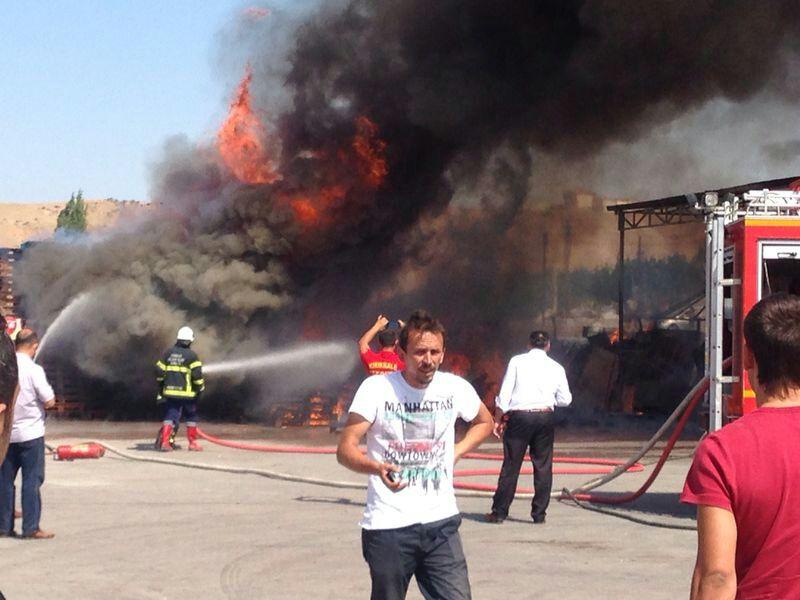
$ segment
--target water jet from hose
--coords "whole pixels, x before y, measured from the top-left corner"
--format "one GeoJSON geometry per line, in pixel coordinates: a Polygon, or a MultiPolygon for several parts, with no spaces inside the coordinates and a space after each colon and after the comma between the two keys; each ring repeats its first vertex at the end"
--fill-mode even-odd
{"type": "Polygon", "coordinates": [[[357,359],[352,342],[327,342],[325,343],[311,343],[292,348],[270,352],[261,355],[226,361],[209,363],[204,366],[204,374],[216,374],[240,371],[249,371],[291,366],[307,365],[313,363],[318,364],[323,361],[335,362],[337,366],[347,366],[351,369],[357,359]]]}
{"type": "Polygon", "coordinates": [[[40,341],[34,360],[38,359],[42,354],[44,349],[47,345],[47,341],[56,337],[65,324],[67,324],[78,311],[88,304],[92,295],[88,292],[84,292],[74,298],[58,315],[46,330],[40,341]]]}

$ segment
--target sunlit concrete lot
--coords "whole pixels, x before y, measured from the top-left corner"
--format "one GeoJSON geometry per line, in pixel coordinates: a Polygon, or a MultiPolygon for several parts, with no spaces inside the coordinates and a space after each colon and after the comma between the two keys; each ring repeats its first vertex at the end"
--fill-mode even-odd
{"type": "MultiPolygon", "coordinates": [[[[361,554],[359,520],[366,491],[278,480],[258,475],[204,470],[128,460],[109,454],[99,460],[47,461],[42,527],[57,533],[49,542],[0,538],[0,589],[8,600],[47,599],[334,599],[369,598],[369,575],[361,554]]],[[[674,528],[694,527],[694,510],[677,502],[694,444],[682,441],[649,493],[631,505],[590,511],[568,502],[552,502],[545,525],[533,525],[529,519],[529,499],[517,499],[504,525],[483,524],[482,515],[490,509],[491,498],[461,497],[458,502],[464,518],[461,533],[467,555],[474,599],[528,598],[674,599],[687,596],[696,543],[694,531],[674,528]]],[[[165,455],[151,450],[156,424],[49,423],[47,442],[54,445],[99,439],[140,458],[167,458],[185,463],[266,470],[331,481],[365,483],[365,477],[341,469],[332,455],[256,453],[204,444],[204,453],[175,452],[165,455]]],[[[325,430],[286,430],[207,424],[204,429],[216,436],[257,443],[335,446],[337,435],[325,430]]],[[[642,444],[623,436],[593,435],[589,429],[556,442],[556,455],[626,458],[642,444]]],[[[636,489],[650,473],[650,465],[644,472],[624,475],[605,488],[611,493],[636,489]]],[[[555,475],[554,488],[573,487],[593,476],[588,475],[555,475]]],[[[499,467],[497,462],[467,461],[464,468],[499,467]]],[[[408,598],[421,598],[413,579],[408,598]]],[[[497,442],[483,447],[483,451],[501,451],[497,442]]],[[[652,464],[658,456],[654,450],[643,462],[652,464]]],[[[494,477],[478,477],[475,482],[494,483],[494,477]]],[[[530,488],[529,474],[519,483],[530,488]]]]}

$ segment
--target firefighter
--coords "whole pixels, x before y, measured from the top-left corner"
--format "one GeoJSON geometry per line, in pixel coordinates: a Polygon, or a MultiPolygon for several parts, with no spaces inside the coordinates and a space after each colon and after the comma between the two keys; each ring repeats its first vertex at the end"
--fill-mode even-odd
{"type": "Polygon", "coordinates": [[[190,347],[195,338],[193,330],[185,325],[178,330],[176,344],[165,353],[163,358],[156,363],[157,373],[156,379],[160,387],[160,397],[164,400],[165,409],[159,444],[161,451],[172,451],[174,440],[173,434],[182,413],[185,419],[190,451],[199,451],[203,449],[197,442],[197,402],[201,393],[204,389],[204,382],[202,372],[202,364],[197,355],[190,347]]]}

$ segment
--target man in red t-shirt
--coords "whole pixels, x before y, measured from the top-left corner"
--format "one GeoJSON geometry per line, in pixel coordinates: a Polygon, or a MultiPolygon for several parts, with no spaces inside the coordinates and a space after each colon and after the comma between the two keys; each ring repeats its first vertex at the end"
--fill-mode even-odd
{"type": "MultiPolygon", "coordinates": [[[[361,359],[369,375],[381,374],[404,369],[404,364],[396,352],[396,345],[398,337],[398,328],[388,327],[390,321],[384,315],[379,315],[374,325],[362,335],[358,342],[361,359]],[[376,335],[381,349],[376,353],[370,348],[370,344],[376,335]]],[[[403,327],[403,322],[398,320],[399,327],[403,327]]]]}
{"type": "Polygon", "coordinates": [[[757,409],[709,436],[698,446],[680,501],[697,505],[698,541],[697,559],[692,582],[691,600],[718,598],[757,599],[800,598],[800,437],[800,297],[781,293],[767,297],[756,304],[745,319],[743,364],[756,395],[757,409]]]}

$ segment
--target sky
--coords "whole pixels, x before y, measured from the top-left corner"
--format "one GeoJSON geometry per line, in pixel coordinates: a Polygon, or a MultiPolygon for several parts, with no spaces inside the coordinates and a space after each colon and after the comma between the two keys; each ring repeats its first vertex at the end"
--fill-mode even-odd
{"type": "MultiPolygon", "coordinates": [[[[167,138],[182,134],[195,143],[212,139],[224,118],[247,59],[247,43],[237,52],[236,23],[246,8],[264,0],[214,0],[207,2],[184,0],[46,0],[42,2],[0,2],[0,202],[62,202],[80,188],[88,199],[149,200],[150,165],[158,161],[167,138]]],[[[611,197],[656,197],[680,190],[727,185],[798,174],[800,115],[792,99],[757,96],[741,106],[722,100],[689,111],[637,140],[609,147],[577,164],[555,163],[549,166],[546,155],[538,159],[533,184],[537,189],[581,185],[611,197]]],[[[268,0],[270,8],[295,13],[316,5],[320,0],[268,0]]]]}
{"type": "Polygon", "coordinates": [[[163,143],[169,136],[184,134],[193,141],[212,137],[224,118],[234,89],[218,67],[220,31],[247,5],[240,0],[213,0],[209,2],[182,0],[46,0],[42,2],[1,2],[0,10],[0,202],[43,202],[67,200],[72,192],[82,188],[85,198],[148,199],[149,179],[148,165],[159,158],[163,143]]]}

